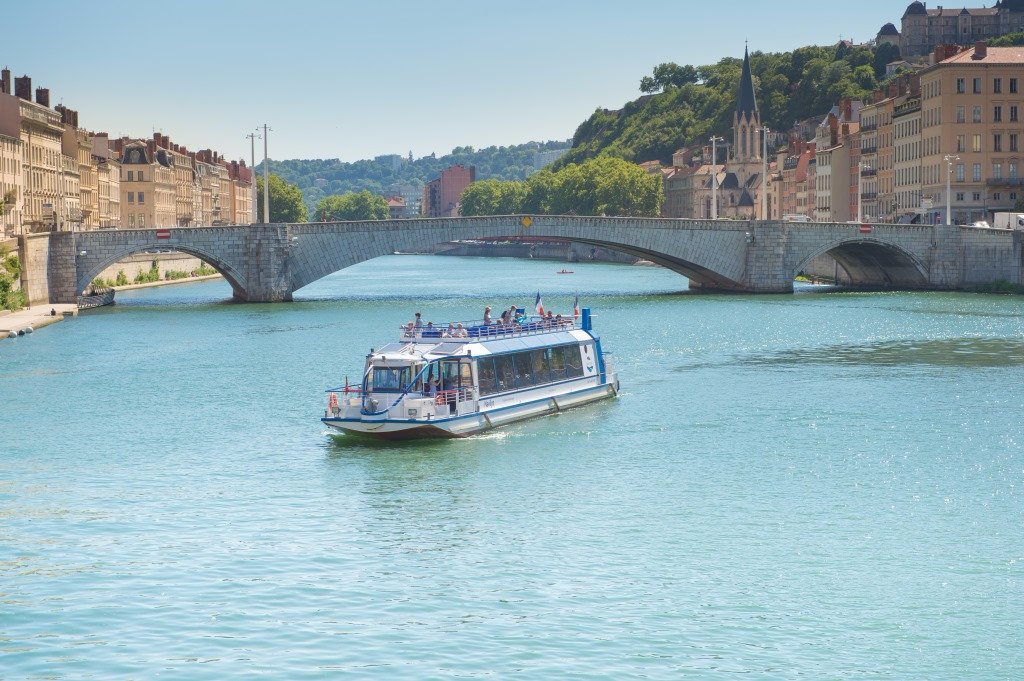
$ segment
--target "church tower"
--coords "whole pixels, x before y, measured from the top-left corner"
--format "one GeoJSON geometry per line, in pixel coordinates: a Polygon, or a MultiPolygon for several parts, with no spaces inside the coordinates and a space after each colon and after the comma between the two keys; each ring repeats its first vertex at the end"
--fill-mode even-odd
{"type": "Polygon", "coordinates": [[[734,116],[733,132],[734,146],[734,161],[739,164],[761,163],[761,148],[759,130],[761,123],[756,102],[752,77],[750,67],[748,50],[745,48],[736,112],[734,116]]]}

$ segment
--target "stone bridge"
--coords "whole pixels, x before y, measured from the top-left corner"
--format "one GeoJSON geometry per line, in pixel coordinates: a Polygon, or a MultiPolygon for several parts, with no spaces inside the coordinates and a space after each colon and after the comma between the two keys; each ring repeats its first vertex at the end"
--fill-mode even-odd
{"type": "Polygon", "coordinates": [[[839,263],[855,286],[901,289],[955,289],[1001,279],[1022,284],[1022,232],[939,225],[873,225],[760,221],[708,221],[676,219],[563,216],[499,216],[336,223],[280,224],[195,228],[108,230],[51,234],[46,269],[52,302],[71,302],[106,267],[129,255],[153,249],[173,249],[197,256],[221,272],[231,284],[236,300],[259,302],[287,301],[301,287],[351,265],[394,252],[423,252],[446,241],[484,237],[551,237],[613,249],[653,261],[690,279],[691,286],[709,290],[761,293],[792,292],[794,277],[819,255],[828,253],[839,263]]]}

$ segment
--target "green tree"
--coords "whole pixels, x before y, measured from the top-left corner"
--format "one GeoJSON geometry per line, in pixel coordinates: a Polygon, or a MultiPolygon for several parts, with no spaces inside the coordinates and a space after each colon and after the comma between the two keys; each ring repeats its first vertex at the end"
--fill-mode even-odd
{"type": "Polygon", "coordinates": [[[25,306],[25,297],[23,291],[14,288],[15,283],[20,279],[22,267],[18,255],[11,253],[8,247],[0,244],[0,309],[18,310],[25,306]]]}
{"type": "Polygon", "coordinates": [[[1016,32],[994,38],[989,41],[987,45],[994,47],[1005,47],[1024,46],[1024,32],[1016,32]]]}
{"type": "Polygon", "coordinates": [[[335,221],[385,220],[390,217],[387,200],[381,196],[364,190],[359,192],[352,192],[340,195],[327,196],[320,200],[315,209],[314,218],[320,220],[335,221]]]}
{"type": "MultiPolygon", "coordinates": [[[[269,179],[270,211],[270,223],[294,223],[307,221],[307,209],[303,201],[303,195],[298,186],[288,183],[280,176],[276,174],[270,174],[269,179]]],[[[257,180],[257,218],[261,220],[263,213],[263,179],[261,175],[257,180]]]]}

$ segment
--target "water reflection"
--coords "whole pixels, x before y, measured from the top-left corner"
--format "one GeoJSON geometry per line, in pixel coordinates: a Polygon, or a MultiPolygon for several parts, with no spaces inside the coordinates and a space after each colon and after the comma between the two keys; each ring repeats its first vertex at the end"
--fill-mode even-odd
{"type": "Polygon", "coordinates": [[[951,338],[930,340],[919,339],[852,345],[832,345],[814,348],[795,348],[767,354],[745,357],[739,360],[739,364],[762,366],[784,366],[806,364],[836,364],[878,366],[922,365],[952,367],[1010,367],[1024,365],[1024,340],[996,338],[951,338]]]}

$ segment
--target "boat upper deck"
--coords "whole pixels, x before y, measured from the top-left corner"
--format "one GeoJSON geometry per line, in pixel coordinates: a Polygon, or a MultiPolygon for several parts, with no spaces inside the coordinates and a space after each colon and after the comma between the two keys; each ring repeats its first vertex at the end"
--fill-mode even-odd
{"type": "Polygon", "coordinates": [[[472,321],[450,322],[434,325],[429,322],[425,325],[417,327],[411,322],[399,328],[400,342],[429,343],[442,340],[447,343],[475,343],[491,340],[502,340],[550,333],[570,331],[579,328],[575,319],[562,317],[549,318],[536,316],[521,318],[520,321],[504,324],[499,321],[486,324],[481,320],[472,321]]]}

